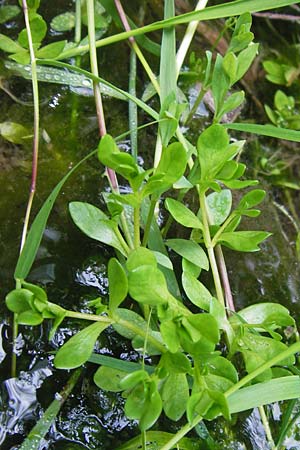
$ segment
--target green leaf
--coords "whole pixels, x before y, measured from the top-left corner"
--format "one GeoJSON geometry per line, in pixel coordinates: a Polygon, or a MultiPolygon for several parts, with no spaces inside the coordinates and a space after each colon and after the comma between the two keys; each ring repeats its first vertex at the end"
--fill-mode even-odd
{"type": "Polygon", "coordinates": [[[159,364],[159,367],[161,367],[165,369],[170,373],[168,374],[177,373],[182,373],[186,374],[187,373],[191,373],[191,363],[187,356],[183,353],[179,352],[173,353],[169,352],[165,352],[161,357],[159,364]]]}
{"type": "Polygon", "coordinates": [[[168,418],[174,421],[178,421],[183,415],[186,409],[187,403],[189,396],[189,388],[186,375],[183,373],[171,373],[167,378],[163,385],[161,394],[163,403],[163,409],[165,413],[168,418]]]}
{"type": "Polygon", "coordinates": [[[20,8],[18,6],[14,5],[1,5],[0,12],[0,24],[2,24],[12,19],[17,16],[20,12],[20,8]]]}
{"type": "Polygon", "coordinates": [[[7,121],[5,122],[0,123],[0,133],[3,138],[10,142],[17,144],[24,144],[24,137],[28,137],[29,133],[27,129],[22,125],[18,123],[7,121]]]}
{"type": "Polygon", "coordinates": [[[41,48],[36,52],[36,56],[39,58],[56,58],[60,55],[64,48],[67,42],[68,41],[64,40],[62,41],[58,41],[47,45],[41,48]]]}
{"type": "Polygon", "coordinates": [[[205,270],[209,270],[209,264],[208,259],[203,249],[196,243],[194,241],[182,239],[169,239],[165,242],[169,247],[184,258],[191,262],[197,266],[205,270]]]}
{"type": "Polygon", "coordinates": [[[113,247],[118,250],[124,255],[126,254],[114,230],[114,225],[109,221],[107,216],[100,210],[91,204],[80,202],[72,202],[69,206],[71,216],[74,222],[82,232],[91,238],[113,247]]]}
{"type": "Polygon", "coordinates": [[[208,359],[205,365],[206,370],[208,370],[210,374],[216,375],[224,378],[230,380],[230,382],[234,384],[238,382],[238,374],[233,364],[227,359],[221,356],[212,356],[212,357],[208,359]]]}
{"type": "Polygon", "coordinates": [[[221,119],[224,115],[236,109],[243,103],[245,96],[244,91],[239,91],[229,96],[224,102],[223,106],[220,111],[217,117],[216,118],[217,121],[221,119]]]}
{"type": "Polygon", "coordinates": [[[180,346],[180,342],[178,333],[177,326],[173,320],[166,320],[161,323],[160,328],[161,333],[164,342],[171,353],[175,353],[178,352],[180,346]]]}
{"type": "Polygon", "coordinates": [[[194,213],[184,205],[178,201],[168,197],[165,201],[166,208],[177,222],[186,227],[193,228],[197,228],[202,229],[203,227],[202,223],[194,213]]]}
{"type": "Polygon", "coordinates": [[[127,416],[131,419],[135,419],[139,420],[139,426],[142,432],[149,429],[156,421],[160,415],[162,410],[162,401],[160,396],[157,390],[157,387],[154,381],[145,384],[141,383],[134,388],[129,395],[126,402],[125,407],[125,412],[127,416]]]}
{"type": "Polygon", "coordinates": [[[161,305],[167,303],[171,295],[168,291],[166,281],[163,274],[160,270],[155,267],[147,265],[143,265],[134,270],[130,272],[128,277],[129,287],[129,292],[132,298],[140,303],[144,303],[153,306],[161,305]]]}
{"type": "Polygon", "coordinates": [[[96,372],[94,376],[94,381],[97,386],[101,389],[112,392],[118,392],[123,390],[120,386],[120,381],[129,373],[124,371],[112,368],[105,366],[101,366],[96,372]]]}
{"type": "Polygon", "coordinates": [[[215,63],[213,71],[212,80],[212,92],[214,100],[215,112],[216,117],[218,116],[221,109],[224,103],[226,95],[230,87],[230,78],[227,74],[223,66],[223,57],[218,53],[215,63]]]}
{"type": "Polygon", "coordinates": [[[139,247],[131,252],[128,257],[126,264],[127,269],[130,271],[137,269],[141,266],[143,265],[147,265],[152,266],[156,268],[157,266],[157,261],[154,252],[148,249],[143,247],[139,247]]]}
{"type": "MultiPolygon", "coordinates": [[[[155,450],[160,449],[170,441],[174,436],[174,434],[169,433],[162,431],[147,431],[146,437],[147,445],[147,450],[155,450]]],[[[177,444],[178,449],[183,450],[194,450],[198,448],[199,442],[199,438],[194,439],[190,438],[181,438],[177,444]]],[[[139,435],[128,441],[115,450],[136,450],[142,448],[142,435],[139,435]]]]}
{"type": "Polygon", "coordinates": [[[183,272],[182,277],[182,284],[185,292],[190,301],[197,306],[202,309],[209,311],[210,303],[212,296],[205,286],[192,275],[187,272],[183,272]]]}
{"type": "Polygon", "coordinates": [[[164,267],[172,271],[173,271],[173,265],[171,260],[166,255],[162,253],[157,251],[153,251],[153,253],[155,257],[158,264],[162,267],[164,267]]]}
{"type": "Polygon", "coordinates": [[[116,258],[110,258],[108,265],[108,270],[109,292],[109,308],[112,313],[114,312],[126,297],[128,292],[128,283],[126,274],[122,266],[116,258]]]}
{"type": "MultiPolygon", "coordinates": [[[[31,32],[32,40],[34,44],[38,44],[42,41],[45,36],[47,32],[47,25],[46,23],[41,16],[37,15],[36,14],[32,20],[30,20],[30,28],[31,32]]],[[[28,38],[26,29],[24,29],[19,33],[18,40],[18,41],[23,48],[29,48],[28,38]]]]}
{"type": "Polygon", "coordinates": [[[237,314],[230,317],[230,323],[233,325],[237,325],[242,323],[240,317],[246,322],[250,324],[264,325],[269,327],[273,330],[279,327],[288,326],[293,326],[295,322],[291,316],[287,308],[280,304],[269,302],[271,303],[265,303],[255,304],[241,310],[237,314]]]}
{"type": "MultiPolygon", "coordinates": [[[[235,78],[236,78],[237,66],[237,58],[235,54],[231,51],[227,52],[223,59],[222,64],[222,66],[227,76],[229,77],[230,81],[230,85],[234,84],[235,78]]],[[[221,115],[221,111],[224,107],[225,106],[222,106],[219,114],[217,115],[219,116],[221,115]]],[[[223,105],[226,103],[224,101],[223,105]]]]}
{"type": "Polygon", "coordinates": [[[218,241],[222,244],[232,249],[238,251],[249,252],[260,251],[259,244],[270,236],[271,236],[271,233],[260,231],[239,231],[235,232],[226,232],[222,233],[218,241]]]}
{"type": "MultiPolygon", "coordinates": [[[[193,327],[196,332],[195,335],[199,334],[199,339],[197,339],[197,342],[200,338],[204,338],[215,345],[219,342],[220,336],[217,322],[211,314],[207,313],[202,313],[200,314],[195,314],[187,316],[183,321],[187,321],[189,325],[189,329],[191,332],[193,327]]],[[[185,324],[186,328],[187,326],[186,322],[185,324]]]]}
{"type": "Polygon", "coordinates": [[[55,357],[54,361],[55,367],[62,369],[70,369],[78,367],[85,363],[89,358],[94,348],[95,343],[99,336],[101,332],[105,330],[109,325],[109,323],[96,322],[82,330],[70,338],[58,351],[55,357]]]}
{"type": "Polygon", "coordinates": [[[137,165],[133,157],[129,154],[120,151],[112,136],[107,134],[102,137],[99,143],[98,150],[98,157],[100,161],[103,165],[108,167],[114,170],[121,175],[126,179],[130,180],[135,177],[139,174],[139,170],[137,165]]]}
{"type": "Polygon", "coordinates": [[[30,290],[26,289],[15,289],[13,290],[7,294],[6,299],[5,298],[7,308],[11,311],[18,314],[31,309],[31,303],[34,296],[32,292],[30,290]]]}
{"type": "Polygon", "coordinates": [[[147,372],[143,369],[139,369],[134,371],[129,374],[125,374],[127,375],[121,380],[120,385],[123,390],[129,390],[133,388],[139,383],[148,379],[149,379],[149,376],[147,372]]]}
{"type": "Polygon", "coordinates": [[[65,12],[53,18],[50,24],[50,26],[54,31],[61,32],[68,31],[72,30],[75,26],[75,13],[73,12],[65,12]]]}
{"type": "Polygon", "coordinates": [[[237,207],[237,210],[243,210],[251,208],[262,202],[265,197],[266,193],[264,190],[256,189],[245,194],[241,200],[240,201],[237,207]]]}
{"type": "MultiPolygon", "coordinates": [[[[16,53],[24,49],[23,48],[23,47],[18,44],[18,43],[14,41],[6,35],[0,34],[0,49],[8,53],[16,53]]],[[[0,12],[1,10],[4,7],[1,7],[0,12]]]]}
{"type": "Polygon", "coordinates": [[[216,192],[209,194],[206,198],[206,202],[209,219],[209,223],[212,225],[220,225],[226,220],[230,213],[232,204],[232,195],[230,190],[225,189],[220,192],[216,192]]]}
{"type": "Polygon", "coordinates": [[[198,140],[197,145],[201,170],[201,180],[204,181],[213,179],[218,172],[222,169],[227,160],[232,158],[239,150],[229,145],[229,137],[227,133],[221,125],[215,124],[206,129],[200,136],[198,140]]]}
{"type": "Polygon", "coordinates": [[[288,140],[291,141],[300,142],[300,131],[291,130],[282,128],[276,127],[272,125],[258,125],[246,123],[231,123],[221,125],[226,128],[244,132],[256,134],[264,136],[274,137],[280,139],[288,140]]]}
{"type": "Polygon", "coordinates": [[[17,319],[18,324],[25,325],[33,326],[40,325],[43,321],[43,316],[39,312],[30,310],[26,310],[18,314],[17,319]]]}
{"type": "Polygon", "coordinates": [[[289,377],[278,378],[241,389],[228,396],[228,401],[229,409],[231,414],[248,410],[261,406],[290,399],[299,398],[300,386],[300,380],[299,376],[287,376],[289,377]]]}
{"type": "Polygon", "coordinates": [[[182,258],[182,271],[188,273],[194,277],[194,278],[198,278],[201,272],[201,268],[199,268],[199,267],[188,260],[184,258],[182,258]]]}
{"type": "MultiPolygon", "coordinates": [[[[135,327],[143,330],[147,330],[147,323],[144,318],[143,318],[138,314],[128,309],[122,308],[118,308],[115,313],[117,317],[123,321],[126,321],[129,325],[131,324],[135,327]]],[[[136,335],[136,332],[131,329],[125,326],[118,323],[113,323],[113,328],[122,336],[129,339],[133,339],[136,335]]]]}
{"type": "Polygon", "coordinates": [[[259,44],[257,44],[251,43],[246,49],[240,52],[237,58],[238,58],[238,62],[235,82],[236,82],[241,79],[248,70],[252,63],[256,55],[258,50],[259,44]]]}

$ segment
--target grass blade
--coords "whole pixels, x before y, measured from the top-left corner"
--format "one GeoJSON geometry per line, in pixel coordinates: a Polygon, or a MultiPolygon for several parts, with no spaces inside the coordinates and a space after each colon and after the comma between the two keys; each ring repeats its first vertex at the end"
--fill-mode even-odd
{"type": "Polygon", "coordinates": [[[72,391],[79,378],[81,373],[81,369],[78,369],[73,373],[64,389],[60,393],[52,402],[46,410],[43,415],[34,427],[30,432],[21,446],[18,450],[39,450],[41,442],[51,426],[59,412],[63,404],[72,391]]]}
{"type": "MultiPolygon", "coordinates": [[[[173,67],[176,67],[176,52],[175,29],[174,27],[173,27],[163,29],[163,33],[161,49],[160,70],[160,78],[159,76],[160,85],[161,103],[162,105],[167,96],[173,92],[176,93],[176,74],[173,67]]],[[[174,0],[165,0],[165,5],[164,16],[166,20],[174,16],[175,12],[174,0]]]]}
{"type": "MultiPolygon", "coordinates": [[[[293,0],[276,0],[276,4],[273,0],[238,0],[223,4],[209,7],[201,11],[195,11],[164,20],[153,23],[128,32],[124,32],[96,41],[96,47],[102,47],[117,42],[128,39],[131,36],[137,36],[157,30],[168,27],[191,22],[195,20],[200,21],[223,18],[240,15],[246,12],[253,13],[286,6],[297,3],[293,0]]],[[[67,50],[59,55],[60,60],[72,57],[76,55],[84,53],[88,51],[88,44],[74,49],[67,50]]]]}
{"type": "Polygon", "coordinates": [[[284,400],[294,399],[299,397],[300,389],[300,376],[288,376],[286,377],[278,378],[262,383],[255,384],[239,390],[228,397],[229,410],[231,414],[243,411],[264,405],[284,400]]]}
{"type": "Polygon", "coordinates": [[[276,127],[272,125],[261,125],[242,123],[231,123],[229,124],[222,124],[225,128],[244,132],[262,135],[263,136],[275,137],[275,138],[287,140],[296,142],[300,142],[300,131],[292,130],[281,128],[276,127]]]}
{"type": "Polygon", "coordinates": [[[112,357],[100,354],[92,353],[88,361],[96,364],[108,367],[130,373],[137,370],[144,368],[149,374],[154,373],[155,367],[150,366],[146,365],[143,367],[143,365],[139,363],[122,360],[112,357]]]}

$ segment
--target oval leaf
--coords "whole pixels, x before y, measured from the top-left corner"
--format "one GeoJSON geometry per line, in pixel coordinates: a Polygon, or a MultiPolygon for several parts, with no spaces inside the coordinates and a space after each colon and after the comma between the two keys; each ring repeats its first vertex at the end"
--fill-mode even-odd
{"type": "Polygon", "coordinates": [[[203,249],[195,242],[190,240],[180,239],[170,239],[165,242],[170,248],[183,257],[197,266],[205,270],[209,270],[209,264],[208,259],[203,249]]]}

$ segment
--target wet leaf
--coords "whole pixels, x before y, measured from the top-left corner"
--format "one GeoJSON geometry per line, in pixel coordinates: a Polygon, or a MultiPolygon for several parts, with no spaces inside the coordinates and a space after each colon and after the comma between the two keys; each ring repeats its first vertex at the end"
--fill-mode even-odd
{"type": "Polygon", "coordinates": [[[67,42],[66,40],[62,41],[58,41],[47,45],[41,48],[36,52],[36,56],[39,58],[54,59],[58,57],[62,52],[67,42]]]}
{"type": "Polygon", "coordinates": [[[89,358],[93,351],[95,343],[102,331],[104,331],[109,325],[110,323],[96,322],[82,330],[70,338],[58,351],[55,357],[54,361],[55,367],[62,369],[70,369],[78,367],[85,363],[89,358]]]}
{"type": "Polygon", "coordinates": [[[28,130],[22,125],[18,123],[12,122],[6,121],[8,122],[4,122],[0,123],[0,133],[3,138],[10,142],[17,144],[23,144],[24,142],[24,138],[28,136],[29,134],[28,130]]]}
{"type": "MultiPolygon", "coordinates": [[[[32,40],[34,44],[39,44],[44,38],[47,32],[47,25],[43,18],[36,14],[32,20],[30,20],[30,28],[31,32],[32,40]]],[[[24,48],[29,48],[28,38],[26,29],[24,29],[19,33],[18,37],[18,41],[20,45],[24,48]]]]}
{"type": "Polygon", "coordinates": [[[0,12],[0,24],[2,24],[16,17],[20,12],[20,8],[16,5],[1,5],[0,12]]]}
{"type": "Polygon", "coordinates": [[[65,12],[53,18],[50,24],[50,27],[54,30],[58,32],[70,31],[71,30],[75,27],[75,13],[71,12],[65,12]]]}
{"type": "Polygon", "coordinates": [[[15,289],[13,290],[7,294],[6,299],[5,298],[7,308],[11,311],[15,313],[21,313],[23,312],[31,309],[31,303],[34,296],[32,292],[30,290],[26,289],[15,289]]]}
{"type": "Polygon", "coordinates": [[[243,309],[239,311],[237,315],[232,315],[229,322],[233,325],[242,324],[240,317],[246,322],[250,324],[264,325],[269,327],[273,330],[279,327],[286,326],[293,326],[295,322],[291,316],[287,308],[280,304],[271,302],[269,303],[265,303],[255,304],[243,309]]]}
{"type": "Polygon", "coordinates": [[[232,195],[230,190],[225,189],[220,192],[216,192],[209,194],[206,198],[206,202],[210,225],[221,225],[226,219],[229,215],[231,210],[232,202],[232,195]]]}
{"type": "MultiPolygon", "coordinates": [[[[0,49],[8,53],[16,53],[24,49],[21,46],[6,35],[0,34],[0,49]]],[[[0,10],[1,12],[1,8],[0,10]]]]}

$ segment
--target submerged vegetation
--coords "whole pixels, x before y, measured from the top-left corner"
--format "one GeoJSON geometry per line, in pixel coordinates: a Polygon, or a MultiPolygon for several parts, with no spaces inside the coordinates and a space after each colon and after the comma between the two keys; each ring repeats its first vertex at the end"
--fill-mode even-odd
{"type": "MultiPolygon", "coordinates": [[[[21,248],[14,274],[15,288],[6,295],[6,306],[13,314],[12,376],[17,374],[17,339],[19,327],[47,325],[51,342],[66,320],[74,320],[78,330],[67,342],[56,346],[53,364],[56,369],[74,370],[66,387],[55,399],[21,445],[21,449],[38,449],[65,400],[80,377],[80,368],[86,364],[98,364],[92,379],[98,388],[121,396],[125,416],[139,426],[134,438],[122,443],[119,449],[219,449],[218,441],[210,433],[210,424],[222,420],[229,431],[238,413],[256,409],[270,449],[284,450],[286,437],[299,415],[297,404],[300,390],[299,363],[300,342],[295,319],[279,298],[268,302],[259,300],[247,307],[237,308],[232,290],[226,258],[234,265],[236,252],[265,251],[265,241],[273,238],[268,230],[256,230],[256,219],[267,193],[259,185],[256,174],[250,179],[242,154],[245,144],[240,138],[252,134],[300,142],[294,98],[279,90],[275,95],[275,110],[264,106],[273,126],[239,120],[239,112],[245,100],[245,92],[239,88],[259,51],[253,32],[251,14],[298,3],[288,0],[239,0],[210,6],[206,0],[197,1],[194,11],[175,16],[175,0],[164,0],[163,18],[142,27],[126,15],[121,0],[75,0],[74,11],[66,11],[51,19],[50,24],[40,15],[40,0],[21,0],[19,5],[1,6],[0,22],[5,23],[23,11],[25,26],[16,39],[0,33],[0,49],[6,53],[4,64],[7,70],[32,82],[34,116],[32,180],[21,241],[21,248]],[[98,177],[105,175],[105,185],[97,205],[81,201],[74,192],[68,211],[74,223],[88,238],[100,243],[107,257],[108,294],[89,299],[84,312],[52,300],[42,285],[30,282],[30,275],[52,208],[70,177],[91,158],[98,159],[98,177]],[[40,112],[39,87],[43,82],[64,84],[78,90],[93,90],[100,139],[99,145],[74,166],[53,189],[30,225],[36,188],[40,134],[40,112]],[[128,40],[130,49],[128,90],[120,88],[103,78],[97,49],[128,40]],[[210,50],[204,50],[200,56],[188,52],[193,43],[198,21],[227,19],[210,50]],[[128,104],[128,131],[114,136],[114,125],[108,126],[103,106],[108,96],[128,104]],[[110,356],[101,351],[102,336],[112,332],[118,342],[127,342],[135,352],[135,362],[110,356]],[[186,132],[204,99],[210,109],[202,131],[186,132]],[[266,405],[283,401],[281,426],[274,430],[270,424],[266,405]],[[137,61],[150,81],[141,97],[137,97],[137,61]],[[156,132],[154,142],[142,142],[149,145],[140,152],[140,135],[148,126],[156,132]],[[188,103],[183,86],[195,81],[199,89],[192,105],[188,103]],[[176,25],[187,25],[176,50],[176,25]],[[53,35],[68,38],[47,43],[47,32],[49,25],[53,35]],[[227,46],[222,54],[216,49],[225,34],[227,46]],[[161,43],[157,42],[158,34],[147,34],[161,29],[161,43]],[[150,66],[155,64],[159,67],[157,76],[150,66]],[[129,145],[125,149],[124,138],[129,139],[129,145]]],[[[0,135],[14,144],[23,144],[32,138],[32,131],[20,123],[4,122],[0,124],[0,135]]],[[[279,64],[283,81],[289,82],[286,75],[289,66],[266,60],[264,64],[270,81],[274,82],[279,64]]],[[[78,105],[74,101],[69,132],[71,142],[76,142],[78,105]]],[[[267,171],[269,160],[260,161],[261,169],[267,171]]],[[[297,219],[291,217],[299,236],[297,219]]],[[[284,188],[293,187],[286,182],[284,188]]]]}

